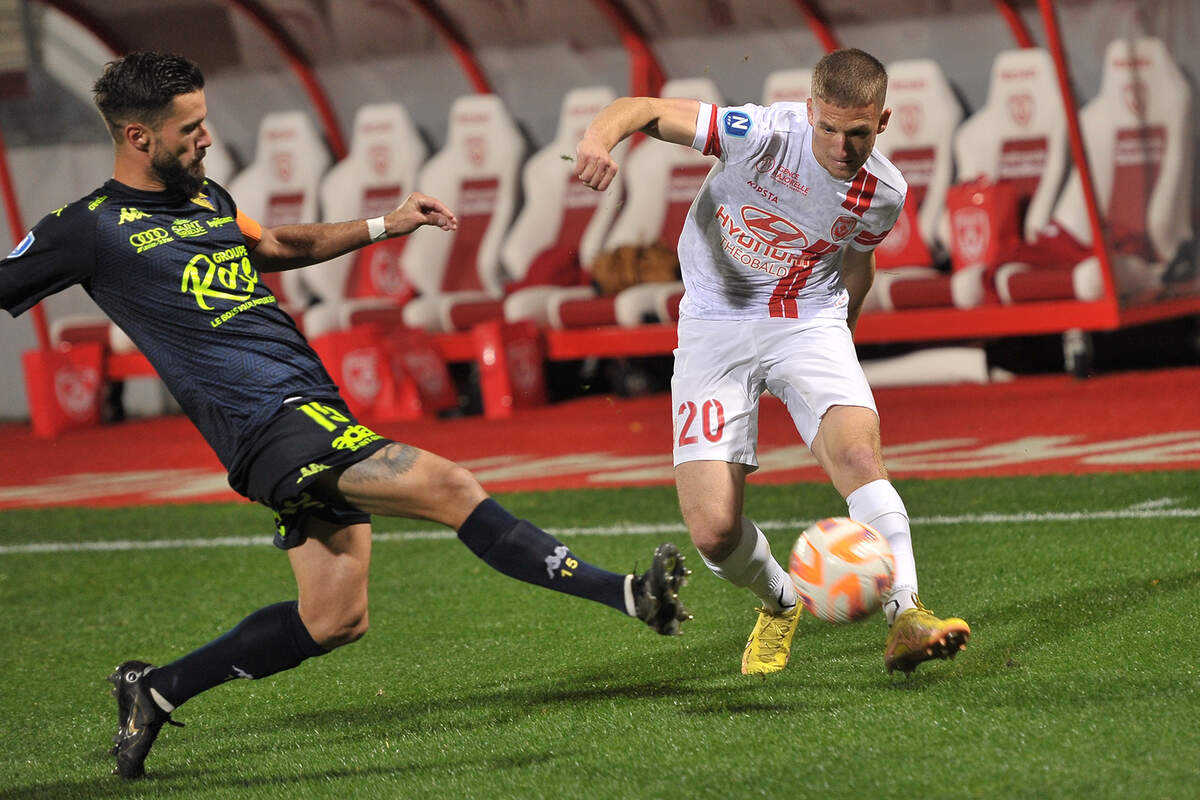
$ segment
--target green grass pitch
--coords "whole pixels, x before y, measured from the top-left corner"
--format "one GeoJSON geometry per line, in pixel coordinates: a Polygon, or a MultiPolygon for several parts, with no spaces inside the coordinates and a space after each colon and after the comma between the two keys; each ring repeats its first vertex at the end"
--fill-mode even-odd
{"type": "MultiPolygon", "coordinates": [[[[1196,471],[1108,475],[897,482],[912,517],[923,599],[937,612],[966,617],[975,631],[968,650],[952,661],[925,663],[909,678],[884,672],[882,616],[839,627],[804,618],[787,670],[764,681],[739,674],[740,652],[754,619],[752,598],[708,574],[681,530],[672,488],[532,493],[500,497],[511,510],[558,532],[582,558],[618,570],[643,568],[658,540],[675,540],[695,571],[684,598],[696,616],[680,637],[661,637],[603,607],[528,586],[494,574],[452,538],[422,537],[431,525],[379,519],[371,580],[371,631],[362,642],[266,680],[232,682],[194,699],[175,713],[186,729],[164,728],[140,784],[125,784],[109,774],[116,713],[104,676],[121,660],[137,657],[162,664],[221,633],[257,607],[295,596],[286,557],[268,545],[243,542],[269,533],[269,513],[248,504],[0,513],[0,798],[223,797],[586,798],[1185,798],[1200,792],[1200,480],[1196,471]],[[119,542],[126,548],[30,551],[29,544],[119,542]],[[172,541],[232,537],[221,547],[174,547],[172,541]]],[[[750,486],[746,510],[766,527],[777,558],[784,559],[800,524],[845,512],[841,500],[825,485],[750,486]]]]}

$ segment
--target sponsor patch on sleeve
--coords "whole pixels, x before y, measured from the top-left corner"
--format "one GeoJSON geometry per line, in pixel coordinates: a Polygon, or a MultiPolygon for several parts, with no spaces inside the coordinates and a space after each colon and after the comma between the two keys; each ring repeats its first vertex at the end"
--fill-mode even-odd
{"type": "Polygon", "coordinates": [[[15,248],[8,254],[7,258],[15,258],[22,255],[33,245],[35,238],[33,231],[29,231],[21,242],[17,244],[15,248]]]}
{"type": "Polygon", "coordinates": [[[750,116],[744,112],[736,110],[730,110],[725,113],[722,118],[724,129],[727,135],[740,138],[744,138],[750,130],[752,125],[752,121],[750,116]]]}

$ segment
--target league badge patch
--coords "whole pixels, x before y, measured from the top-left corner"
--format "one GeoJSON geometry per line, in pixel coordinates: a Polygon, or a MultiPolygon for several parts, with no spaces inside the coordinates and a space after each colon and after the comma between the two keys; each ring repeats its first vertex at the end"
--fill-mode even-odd
{"type": "Polygon", "coordinates": [[[22,241],[8,254],[7,258],[15,258],[24,254],[33,244],[35,240],[34,232],[29,231],[22,241]]]}
{"type": "Polygon", "coordinates": [[[752,124],[751,118],[745,112],[734,110],[730,110],[725,113],[723,117],[723,123],[725,131],[727,135],[739,138],[743,138],[747,135],[751,128],[752,124]]]}

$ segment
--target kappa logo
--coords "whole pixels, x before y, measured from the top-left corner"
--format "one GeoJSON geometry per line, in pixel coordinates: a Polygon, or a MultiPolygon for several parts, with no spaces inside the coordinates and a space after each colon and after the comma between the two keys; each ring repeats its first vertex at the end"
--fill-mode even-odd
{"type": "Polygon", "coordinates": [[[723,123],[725,131],[727,135],[739,138],[743,138],[747,136],[752,126],[752,121],[749,115],[741,111],[732,110],[726,112],[723,118],[723,123]]]}
{"type": "Polygon", "coordinates": [[[804,249],[808,244],[808,238],[799,227],[789,220],[772,212],[752,206],[744,206],[741,210],[741,217],[746,229],[761,241],[770,246],[785,249],[804,249]]]}
{"type": "Polygon", "coordinates": [[[297,484],[301,483],[304,479],[330,469],[329,465],[317,463],[313,462],[302,468],[299,477],[296,482],[297,484]]]}
{"type": "Polygon", "coordinates": [[[142,219],[149,218],[150,215],[136,208],[121,207],[120,214],[117,225],[121,225],[142,219]]]}
{"type": "Polygon", "coordinates": [[[167,230],[161,227],[157,227],[132,234],[129,238],[130,244],[136,249],[136,253],[141,253],[163,244],[174,241],[174,239],[167,230]]]}

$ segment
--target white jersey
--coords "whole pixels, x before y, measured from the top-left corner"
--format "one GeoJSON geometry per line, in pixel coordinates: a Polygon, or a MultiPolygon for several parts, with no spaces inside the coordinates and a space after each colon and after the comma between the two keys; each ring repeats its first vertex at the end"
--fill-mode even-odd
{"type": "Polygon", "coordinates": [[[849,246],[862,251],[872,251],[887,235],[901,212],[908,185],[897,168],[875,150],[852,180],[838,180],[818,164],[812,150],[812,131],[805,104],[782,102],[767,106],[718,107],[701,102],[693,148],[720,158],[691,205],[677,246],[686,290],[680,309],[681,318],[722,319],[793,318],[846,318],[848,297],[840,272],[842,247],[849,246]]]}

